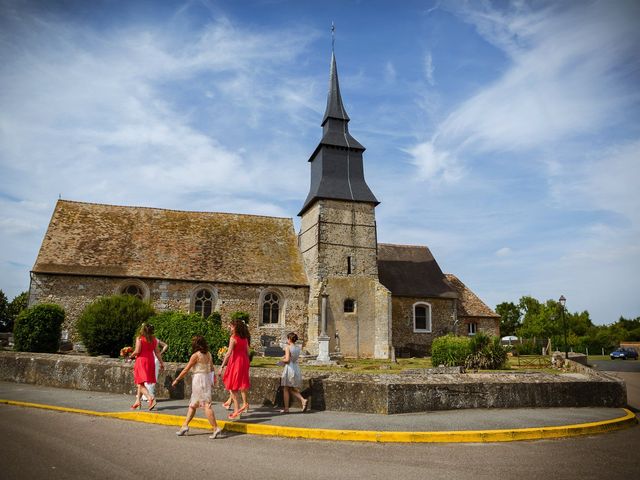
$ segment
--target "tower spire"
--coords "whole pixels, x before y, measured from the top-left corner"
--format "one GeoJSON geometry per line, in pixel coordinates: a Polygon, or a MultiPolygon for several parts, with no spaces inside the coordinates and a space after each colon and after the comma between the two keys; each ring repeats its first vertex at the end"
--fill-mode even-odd
{"type": "Polygon", "coordinates": [[[375,205],[380,204],[369,188],[364,178],[363,155],[365,147],[361,144],[349,133],[348,126],[350,119],[345,110],[340,92],[334,46],[335,32],[335,27],[332,23],[332,49],[329,86],[326,109],[321,125],[323,129],[323,137],[309,159],[311,163],[311,181],[310,190],[299,215],[302,216],[318,199],[332,199],[368,203],[375,205]]]}

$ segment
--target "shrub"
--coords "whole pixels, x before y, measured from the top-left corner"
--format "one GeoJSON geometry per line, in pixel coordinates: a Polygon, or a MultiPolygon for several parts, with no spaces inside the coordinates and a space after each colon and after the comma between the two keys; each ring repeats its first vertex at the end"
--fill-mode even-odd
{"type": "Polygon", "coordinates": [[[78,321],[77,328],[83,343],[90,355],[108,355],[114,358],[118,357],[121,348],[130,344],[141,324],[149,319],[155,313],[150,304],[132,295],[116,295],[97,299],[85,308],[78,321]]]}
{"type": "Polygon", "coordinates": [[[479,331],[477,334],[472,337],[469,343],[471,352],[464,362],[467,369],[486,369],[493,370],[501,368],[505,364],[507,357],[507,349],[501,345],[500,337],[491,337],[479,331]]]}
{"type": "Polygon", "coordinates": [[[39,304],[24,310],[19,314],[15,321],[13,333],[14,335],[14,349],[18,351],[54,353],[58,351],[61,334],[61,328],[65,317],[65,313],[61,306],[53,304],[39,304]]]}
{"type": "Polygon", "coordinates": [[[215,362],[217,358],[217,352],[220,347],[228,345],[229,337],[228,330],[222,326],[219,312],[213,312],[208,318],[203,318],[198,314],[189,314],[178,312],[164,312],[154,316],[150,320],[154,327],[156,337],[167,343],[169,347],[163,356],[163,360],[175,362],[187,362],[192,353],[191,346],[191,340],[194,335],[203,335],[207,341],[211,353],[215,362]]]}
{"type": "Polygon", "coordinates": [[[236,311],[231,314],[231,319],[239,319],[243,320],[245,324],[249,325],[250,316],[248,313],[241,311],[236,311]]]}
{"type": "Polygon", "coordinates": [[[534,340],[522,340],[521,343],[515,344],[514,348],[518,356],[519,355],[538,355],[542,352],[542,347],[537,344],[534,340]]]}
{"type": "Polygon", "coordinates": [[[461,366],[465,364],[465,360],[471,352],[468,338],[456,336],[452,334],[448,334],[437,338],[433,341],[431,349],[432,358],[432,365],[435,366],[443,365],[448,366],[461,366]]]}

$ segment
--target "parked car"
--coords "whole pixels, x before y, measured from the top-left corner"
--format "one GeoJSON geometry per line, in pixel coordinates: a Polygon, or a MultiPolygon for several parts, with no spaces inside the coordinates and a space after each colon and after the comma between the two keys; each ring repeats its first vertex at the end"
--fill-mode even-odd
{"type": "Polygon", "coordinates": [[[622,348],[622,347],[610,353],[610,358],[613,360],[618,358],[624,360],[628,359],[633,359],[638,360],[638,353],[635,349],[631,348],[622,348]]]}

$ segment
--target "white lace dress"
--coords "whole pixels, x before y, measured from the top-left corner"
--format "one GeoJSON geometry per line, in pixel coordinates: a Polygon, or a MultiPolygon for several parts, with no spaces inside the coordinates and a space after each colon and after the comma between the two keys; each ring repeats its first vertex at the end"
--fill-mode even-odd
{"type": "Polygon", "coordinates": [[[210,352],[206,354],[198,353],[199,357],[198,361],[192,369],[192,392],[189,405],[193,407],[203,407],[212,403],[212,383],[211,368],[212,360],[210,352]]]}
{"type": "Polygon", "coordinates": [[[288,364],[285,364],[281,377],[281,386],[293,387],[299,389],[302,387],[302,376],[300,367],[298,361],[301,350],[299,346],[289,346],[289,355],[290,359],[288,364]]]}

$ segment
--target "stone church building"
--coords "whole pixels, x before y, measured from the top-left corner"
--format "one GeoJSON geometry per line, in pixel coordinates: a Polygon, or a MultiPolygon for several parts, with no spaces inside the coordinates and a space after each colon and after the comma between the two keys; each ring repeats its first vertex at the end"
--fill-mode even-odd
{"type": "Polygon", "coordinates": [[[196,212],[97,204],[58,200],[31,275],[29,304],[52,302],[63,306],[67,314],[65,329],[75,336],[74,324],[84,307],[100,296],[122,293],[135,295],[150,302],[156,310],[176,310],[206,315],[218,310],[225,321],[235,310],[249,312],[253,347],[259,349],[282,339],[289,331],[298,331],[304,350],[317,355],[320,337],[329,341],[329,351],[352,357],[388,358],[394,353],[399,356],[428,354],[434,337],[450,332],[467,335],[481,331],[498,336],[500,318],[455,276],[443,273],[428,247],[377,243],[375,209],[379,202],[364,179],[363,156],[364,148],[348,131],[349,118],[342,103],[335,58],[332,54],[327,104],[322,123],[322,138],[308,160],[311,168],[310,191],[300,210],[301,228],[296,235],[292,219],[230,213],[196,212]]]}

